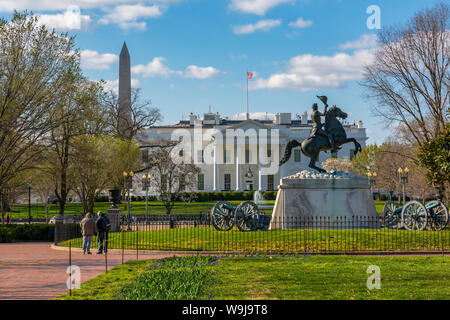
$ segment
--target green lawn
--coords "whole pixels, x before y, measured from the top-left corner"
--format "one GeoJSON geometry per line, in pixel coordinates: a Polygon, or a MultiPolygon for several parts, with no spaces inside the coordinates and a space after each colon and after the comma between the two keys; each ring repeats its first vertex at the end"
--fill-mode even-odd
{"type": "MultiPolygon", "coordinates": [[[[209,201],[207,202],[193,202],[191,203],[177,202],[172,210],[171,214],[178,215],[189,215],[209,213],[214,205],[217,201],[209,201]]],[[[166,214],[166,210],[162,202],[156,201],[151,201],[149,204],[149,215],[162,215],[166,214]]],[[[16,218],[28,219],[28,206],[26,205],[16,205],[10,214],[11,218],[16,218]]],[[[46,219],[45,208],[42,204],[32,204],[31,209],[31,214],[33,218],[42,219],[46,219]]],[[[146,209],[145,201],[131,202],[131,211],[132,215],[145,215],[146,209]]],[[[66,205],[65,214],[70,215],[81,215],[83,211],[81,203],[70,203],[66,205]]],[[[108,202],[96,202],[94,206],[94,213],[100,210],[106,212],[110,205],[108,202]]],[[[49,219],[59,212],[59,208],[57,204],[51,205],[49,212],[49,219]]],[[[127,213],[127,205],[124,201],[119,207],[123,213],[127,213]]],[[[273,209],[263,209],[266,214],[271,215],[273,209]]],[[[241,201],[228,201],[233,205],[237,206],[241,201]]],[[[268,201],[273,205],[275,201],[268,201]]]]}
{"type": "MultiPolygon", "coordinates": [[[[209,213],[211,209],[217,201],[209,201],[207,202],[193,202],[191,203],[177,202],[172,210],[172,214],[179,215],[188,215],[209,213]]],[[[17,219],[17,218],[28,219],[28,207],[26,203],[22,205],[15,205],[10,213],[11,217],[17,219]]],[[[162,202],[156,201],[149,201],[149,215],[160,215],[167,214],[162,202]]],[[[42,204],[32,204],[31,209],[31,214],[33,218],[42,219],[46,219],[45,208],[42,204]]],[[[72,215],[80,215],[84,212],[80,203],[70,203],[66,205],[65,214],[72,215]]],[[[141,201],[131,202],[131,213],[134,215],[145,215],[145,202],[141,201]]],[[[107,208],[111,205],[107,202],[96,202],[94,208],[94,212],[101,210],[106,212],[107,208]]],[[[59,212],[59,208],[57,204],[53,204],[50,208],[49,213],[49,219],[59,212]]],[[[375,201],[375,206],[378,213],[381,214],[385,203],[384,201],[375,201]]],[[[125,202],[119,205],[122,212],[127,212],[127,204],[125,202]]],[[[272,214],[272,209],[263,209],[265,214],[270,215],[272,214]]],[[[234,201],[228,201],[233,205],[237,206],[241,201],[234,201]]],[[[266,202],[272,206],[276,201],[272,200],[266,202]]]]}
{"type": "MultiPolygon", "coordinates": [[[[436,231],[415,231],[384,229],[346,229],[342,230],[312,229],[271,230],[265,231],[241,232],[236,228],[226,232],[216,230],[212,227],[190,227],[133,232],[109,233],[109,248],[122,249],[122,243],[125,249],[136,249],[137,242],[140,250],[171,250],[218,251],[251,251],[266,252],[270,251],[297,252],[313,252],[336,251],[340,252],[359,251],[432,251],[450,250],[450,230],[436,231]]],[[[59,244],[67,247],[70,241],[73,247],[82,247],[82,240],[78,235],[74,238],[59,244]]]]}
{"type": "Polygon", "coordinates": [[[158,263],[154,260],[128,262],[84,283],[79,290],[73,290],[71,298],[67,292],[57,299],[87,299],[91,300],[140,299],[144,300],[157,299],[204,299],[213,298],[217,300],[252,299],[333,299],[356,300],[403,299],[450,299],[450,258],[442,256],[424,257],[381,257],[327,256],[251,257],[220,258],[217,264],[186,263],[186,258],[173,258],[158,263]],[[379,266],[381,275],[381,289],[368,289],[366,285],[369,275],[365,272],[370,265],[379,266]]]}

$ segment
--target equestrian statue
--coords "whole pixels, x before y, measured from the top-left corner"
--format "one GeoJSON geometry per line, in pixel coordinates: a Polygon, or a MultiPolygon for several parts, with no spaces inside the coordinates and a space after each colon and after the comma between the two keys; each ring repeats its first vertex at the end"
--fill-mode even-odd
{"type": "Polygon", "coordinates": [[[355,146],[354,156],[355,155],[362,150],[361,145],[357,142],[355,138],[347,138],[345,129],[337,118],[346,119],[348,115],[335,105],[328,109],[327,98],[326,96],[317,96],[324,104],[324,113],[319,112],[317,103],[313,103],[311,117],[313,124],[310,136],[301,143],[296,140],[291,140],[287,143],[283,159],[280,162],[280,166],[289,160],[293,148],[300,146],[303,154],[311,159],[309,165],[309,167],[323,173],[327,172],[325,170],[315,165],[319,158],[319,152],[324,151],[338,152],[340,146],[349,142],[353,142],[355,146]],[[325,116],[325,124],[324,129],[321,120],[321,116],[325,116]]]}

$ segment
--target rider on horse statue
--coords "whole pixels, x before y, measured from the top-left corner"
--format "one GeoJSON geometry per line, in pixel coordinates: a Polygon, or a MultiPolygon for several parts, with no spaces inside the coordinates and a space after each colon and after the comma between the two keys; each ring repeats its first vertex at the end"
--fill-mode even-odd
{"type": "Polygon", "coordinates": [[[331,147],[331,152],[337,152],[338,149],[337,149],[333,138],[332,135],[322,128],[323,125],[321,121],[321,116],[326,116],[328,106],[327,101],[327,97],[325,96],[316,96],[325,104],[324,111],[322,114],[319,110],[318,112],[318,107],[317,103],[312,104],[312,109],[311,118],[313,123],[310,138],[319,135],[323,136],[328,139],[329,142],[331,147]]]}
{"type": "Polygon", "coordinates": [[[327,172],[314,164],[318,161],[320,152],[330,150],[336,153],[340,146],[346,143],[353,142],[354,146],[353,156],[362,150],[361,146],[354,137],[348,138],[345,129],[342,124],[338,119],[347,119],[347,114],[334,105],[329,110],[328,108],[326,96],[316,96],[325,104],[324,113],[319,112],[317,104],[313,104],[311,117],[312,119],[313,125],[310,136],[301,142],[295,139],[290,140],[286,145],[284,156],[279,163],[280,166],[287,162],[290,158],[292,149],[301,146],[301,152],[310,159],[309,167],[320,172],[327,172]],[[323,125],[321,121],[321,116],[325,116],[325,128],[323,129],[323,125]]]}

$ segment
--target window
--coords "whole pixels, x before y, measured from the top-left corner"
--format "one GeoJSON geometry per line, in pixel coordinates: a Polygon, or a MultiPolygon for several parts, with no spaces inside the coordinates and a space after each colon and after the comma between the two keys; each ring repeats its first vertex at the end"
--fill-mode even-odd
{"type": "Polygon", "coordinates": [[[200,190],[204,190],[204,174],[199,174],[198,177],[198,182],[197,180],[198,184],[197,189],[200,190]]]}
{"type": "Polygon", "coordinates": [[[331,154],[331,158],[338,158],[338,153],[336,152],[332,152],[331,154]]]}
{"type": "Polygon", "coordinates": [[[301,162],[301,150],[299,149],[295,149],[294,152],[294,161],[297,162],[301,162]]]}
{"type": "Polygon", "coordinates": [[[204,163],[204,150],[199,150],[198,153],[198,159],[199,163],[204,163]]]}
{"type": "Polygon", "coordinates": [[[145,149],[141,151],[141,159],[143,163],[147,163],[149,161],[148,157],[149,159],[148,154],[148,149],[145,149]]]}
{"type": "Polygon", "coordinates": [[[271,147],[269,144],[267,147],[267,157],[270,158],[272,156],[271,147]]]}
{"type": "Polygon", "coordinates": [[[354,149],[350,149],[350,151],[348,152],[350,152],[349,156],[350,160],[353,160],[354,156],[355,158],[354,154],[355,150],[354,149]]]}
{"type": "Polygon", "coordinates": [[[224,164],[232,162],[230,160],[230,150],[224,150],[223,157],[223,162],[224,164]]]}
{"type": "Polygon", "coordinates": [[[186,187],[185,178],[185,176],[180,176],[179,181],[180,191],[185,191],[186,187]]]}
{"type": "Polygon", "coordinates": [[[227,191],[231,190],[231,174],[224,174],[224,190],[227,191]]]}
{"type": "Polygon", "coordinates": [[[268,175],[267,178],[267,187],[269,191],[275,190],[274,189],[274,175],[268,175]]]}
{"type": "Polygon", "coordinates": [[[184,151],[182,148],[179,152],[179,156],[182,157],[183,157],[184,153],[184,151]]]}
{"type": "Polygon", "coordinates": [[[250,156],[251,154],[250,155],[250,151],[251,150],[247,149],[245,151],[245,163],[248,164],[249,164],[251,160],[250,156]]]}
{"type": "Polygon", "coordinates": [[[167,176],[165,174],[161,174],[161,189],[163,192],[167,192],[168,191],[167,176]]]}

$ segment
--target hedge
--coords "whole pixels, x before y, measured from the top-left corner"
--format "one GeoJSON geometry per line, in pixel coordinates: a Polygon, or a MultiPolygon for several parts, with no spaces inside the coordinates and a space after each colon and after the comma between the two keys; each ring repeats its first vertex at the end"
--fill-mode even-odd
{"type": "Polygon", "coordinates": [[[53,241],[54,234],[54,230],[55,226],[50,224],[0,224],[0,243],[8,243],[16,241],[53,241]]]}
{"type": "MultiPolygon", "coordinates": [[[[242,200],[240,201],[249,200],[253,200],[254,196],[254,191],[239,192],[235,191],[223,191],[221,192],[184,192],[179,195],[177,201],[203,202],[212,201],[217,201],[242,200]]],[[[275,200],[276,198],[277,191],[266,191],[261,193],[265,200],[275,200]]],[[[145,196],[132,196],[130,201],[145,201],[145,196]]],[[[108,202],[108,197],[100,197],[96,199],[96,202],[108,202]]],[[[159,199],[153,195],[148,197],[148,201],[156,201],[159,199]]]]}

